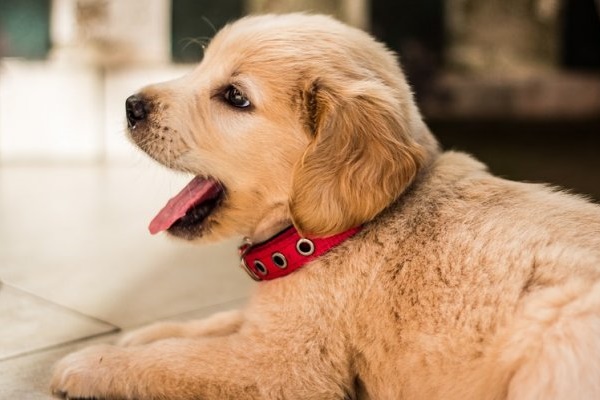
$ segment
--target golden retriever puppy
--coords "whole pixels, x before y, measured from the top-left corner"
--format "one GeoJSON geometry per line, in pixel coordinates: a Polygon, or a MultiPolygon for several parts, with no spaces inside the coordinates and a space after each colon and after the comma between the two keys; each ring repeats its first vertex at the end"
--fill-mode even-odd
{"type": "Polygon", "coordinates": [[[241,248],[244,268],[259,283],[246,308],[197,322],[157,324],[126,335],[119,346],[98,345],[70,355],[57,364],[52,383],[54,393],[70,398],[141,399],[376,399],[600,399],[600,206],[542,185],[516,183],[492,176],[481,163],[463,153],[441,152],[420,115],[395,56],[367,34],[323,16],[293,15],[247,17],[227,26],[214,37],[197,69],[181,79],[150,86],[126,100],[130,138],[148,155],[169,168],[194,174],[194,179],[159,212],[149,227],[153,233],[164,231],[187,240],[212,240],[234,235],[248,238],[241,248]]]}

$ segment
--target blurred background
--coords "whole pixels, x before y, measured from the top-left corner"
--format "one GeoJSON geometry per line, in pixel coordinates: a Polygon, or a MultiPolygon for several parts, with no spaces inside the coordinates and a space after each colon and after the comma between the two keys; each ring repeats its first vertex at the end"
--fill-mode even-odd
{"type": "Polygon", "coordinates": [[[125,139],[124,99],[149,83],[175,78],[191,70],[202,57],[202,46],[224,23],[249,13],[299,11],[324,12],[368,31],[398,52],[425,118],[445,148],[468,151],[489,165],[492,172],[508,178],[556,184],[600,201],[600,40],[599,3],[591,0],[0,0],[0,398],[49,400],[47,385],[52,364],[63,355],[95,341],[114,342],[118,331],[132,329],[156,320],[196,318],[243,305],[254,283],[237,268],[237,239],[204,248],[149,235],[145,228],[152,217],[190,178],[155,165],[125,139]]]}
{"type": "Polygon", "coordinates": [[[489,164],[494,172],[513,179],[553,182],[600,199],[600,26],[597,0],[152,0],[0,0],[0,164],[32,162],[117,162],[133,158],[131,146],[123,138],[123,100],[146,83],[178,76],[191,68],[202,56],[201,44],[209,39],[224,23],[249,13],[305,10],[326,13],[371,32],[398,52],[426,119],[445,147],[470,151],[489,164]]]}

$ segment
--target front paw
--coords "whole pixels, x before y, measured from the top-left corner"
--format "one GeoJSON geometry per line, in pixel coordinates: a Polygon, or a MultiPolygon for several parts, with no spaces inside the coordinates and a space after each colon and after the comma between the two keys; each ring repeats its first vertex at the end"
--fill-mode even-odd
{"type": "Polygon", "coordinates": [[[107,345],[96,345],[68,355],[58,362],[55,366],[51,383],[51,389],[53,394],[60,397],[70,399],[87,399],[130,398],[119,386],[120,371],[126,366],[125,351],[116,347],[107,345]]]}

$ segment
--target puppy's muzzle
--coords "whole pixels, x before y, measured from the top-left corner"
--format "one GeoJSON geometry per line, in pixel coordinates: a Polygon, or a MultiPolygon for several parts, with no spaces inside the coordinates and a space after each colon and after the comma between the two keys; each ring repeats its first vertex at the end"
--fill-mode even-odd
{"type": "Polygon", "coordinates": [[[135,128],[137,124],[143,121],[147,118],[148,114],[148,106],[147,102],[143,98],[136,94],[131,96],[126,99],[126,116],[129,128],[135,128]]]}

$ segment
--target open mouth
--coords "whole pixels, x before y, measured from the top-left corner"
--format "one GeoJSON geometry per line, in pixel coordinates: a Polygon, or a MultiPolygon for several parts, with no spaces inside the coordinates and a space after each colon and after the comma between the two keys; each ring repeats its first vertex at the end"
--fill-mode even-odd
{"type": "Polygon", "coordinates": [[[201,229],[202,225],[208,216],[212,214],[219,205],[224,196],[225,192],[223,185],[215,179],[196,176],[175,197],[171,198],[150,223],[149,228],[151,234],[156,234],[166,230],[176,235],[180,232],[197,232],[201,229]]]}

